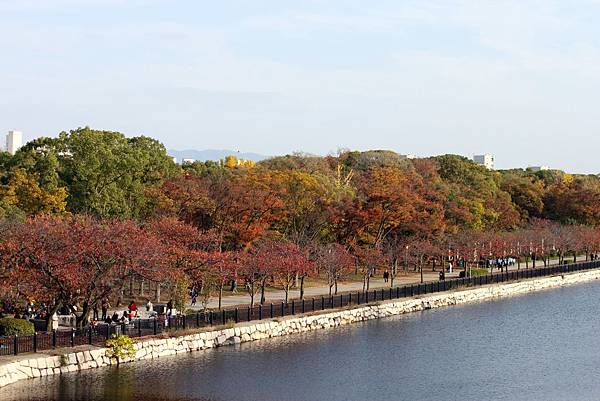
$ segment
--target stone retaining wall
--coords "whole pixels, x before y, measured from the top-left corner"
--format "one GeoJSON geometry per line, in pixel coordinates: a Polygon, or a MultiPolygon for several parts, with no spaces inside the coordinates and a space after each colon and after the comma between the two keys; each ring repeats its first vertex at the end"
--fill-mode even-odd
{"type": "MultiPolygon", "coordinates": [[[[233,344],[328,328],[367,320],[376,319],[434,308],[461,304],[526,293],[556,287],[591,281],[600,278],[600,269],[588,271],[527,280],[511,283],[503,283],[455,291],[389,301],[342,310],[281,318],[241,324],[234,327],[169,338],[140,339],[136,344],[136,356],[130,360],[150,359],[233,344]]],[[[104,348],[93,349],[56,356],[33,354],[16,357],[14,361],[0,364],[0,387],[24,379],[60,374],[93,368],[108,366],[116,362],[106,357],[104,348]]]]}

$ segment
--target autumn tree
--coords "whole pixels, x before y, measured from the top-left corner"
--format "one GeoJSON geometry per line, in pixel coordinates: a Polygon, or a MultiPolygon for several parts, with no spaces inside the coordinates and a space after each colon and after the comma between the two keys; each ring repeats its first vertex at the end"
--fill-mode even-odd
{"type": "Polygon", "coordinates": [[[317,251],[315,259],[315,262],[318,267],[319,271],[324,272],[327,278],[329,290],[329,295],[332,295],[332,289],[334,289],[334,294],[338,294],[338,282],[343,279],[351,273],[355,265],[355,261],[353,256],[346,248],[339,244],[329,244],[320,247],[317,251]]]}
{"type": "Polygon", "coordinates": [[[156,238],[144,232],[133,222],[108,221],[100,222],[90,218],[64,219],[60,220],[48,217],[39,217],[14,227],[9,239],[1,243],[0,254],[2,258],[12,269],[10,280],[16,285],[20,294],[25,297],[49,301],[52,306],[50,315],[61,305],[70,305],[81,304],[83,313],[77,317],[77,325],[81,326],[86,323],[90,312],[99,301],[120,289],[127,278],[134,274],[154,280],[165,279],[171,272],[165,268],[162,247],[156,238]]]}
{"type": "Polygon", "coordinates": [[[354,255],[363,277],[363,291],[368,291],[370,287],[370,279],[373,275],[378,267],[387,265],[388,261],[386,255],[379,248],[361,247],[354,247],[354,255]]]}
{"type": "MultiPolygon", "coordinates": [[[[312,269],[311,264],[299,247],[295,244],[289,241],[283,240],[272,240],[274,241],[263,242],[260,246],[260,252],[262,252],[264,257],[270,260],[272,272],[276,283],[280,284],[283,288],[285,293],[285,301],[287,304],[289,297],[289,292],[295,280],[299,276],[303,276],[312,269]]],[[[261,303],[265,302],[261,297],[261,303]]]]}

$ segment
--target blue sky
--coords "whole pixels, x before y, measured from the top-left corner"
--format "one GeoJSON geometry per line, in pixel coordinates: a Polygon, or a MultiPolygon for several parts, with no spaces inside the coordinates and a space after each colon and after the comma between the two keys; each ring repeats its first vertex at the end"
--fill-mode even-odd
{"type": "Polygon", "coordinates": [[[543,164],[576,172],[600,172],[600,116],[597,111],[600,99],[600,1],[400,1],[315,0],[311,1],[23,0],[0,0],[0,130],[21,129],[27,139],[87,125],[137,135],[141,133],[161,139],[168,148],[226,148],[274,155],[296,151],[325,154],[341,149],[387,149],[419,155],[493,153],[500,168],[543,164]]]}

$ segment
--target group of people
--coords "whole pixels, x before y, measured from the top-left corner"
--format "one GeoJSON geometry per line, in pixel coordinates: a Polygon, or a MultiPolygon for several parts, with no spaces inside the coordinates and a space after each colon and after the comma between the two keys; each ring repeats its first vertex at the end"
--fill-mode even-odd
{"type": "Polygon", "coordinates": [[[507,257],[503,258],[487,259],[485,262],[485,267],[490,268],[495,268],[493,267],[500,269],[510,266],[512,266],[516,263],[516,259],[512,257],[507,257]]]}
{"type": "MultiPolygon", "coordinates": [[[[110,305],[106,299],[101,302],[102,314],[102,321],[107,324],[129,324],[134,318],[138,316],[138,309],[136,303],[132,299],[128,306],[128,309],[124,311],[120,314],[116,311],[113,312],[112,316],[108,316],[108,309],[110,305]]],[[[96,325],[98,321],[97,316],[98,318],[97,310],[98,309],[94,308],[94,313],[90,322],[92,326],[96,325]]]]}
{"type": "Polygon", "coordinates": [[[46,319],[50,312],[47,304],[43,302],[41,303],[36,303],[35,300],[27,300],[27,301],[24,307],[19,307],[7,301],[0,303],[0,318],[6,317],[10,317],[27,320],[42,319],[46,319]]]}

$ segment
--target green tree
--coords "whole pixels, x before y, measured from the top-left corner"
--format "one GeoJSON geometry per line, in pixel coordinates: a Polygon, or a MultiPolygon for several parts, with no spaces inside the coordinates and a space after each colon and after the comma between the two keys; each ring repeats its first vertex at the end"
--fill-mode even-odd
{"type": "Polygon", "coordinates": [[[117,132],[93,130],[87,127],[60,134],[59,139],[66,149],[62,155],[62,177],[69,190],[68,206],[70,210],[76,213],[85,213],[103,217],[119,216],[124,217],[137,217],[147,214],[151,204],[146,189],[157,186],[166,178],[174,174],[177,168],[161,143],[148,137],[127,138],[122,134],[117,132]]]}

